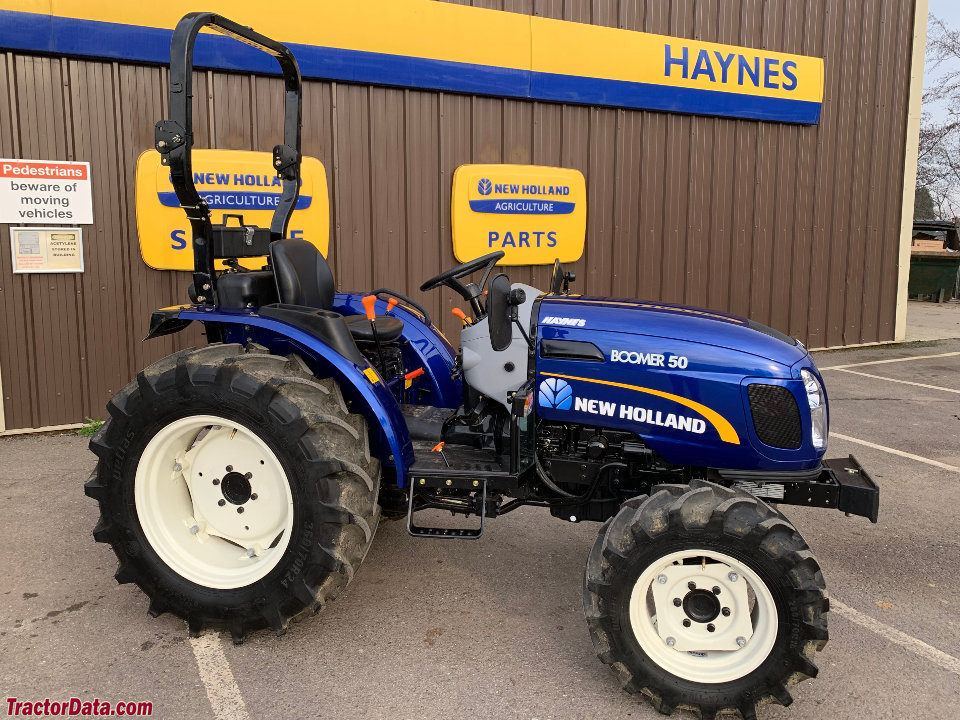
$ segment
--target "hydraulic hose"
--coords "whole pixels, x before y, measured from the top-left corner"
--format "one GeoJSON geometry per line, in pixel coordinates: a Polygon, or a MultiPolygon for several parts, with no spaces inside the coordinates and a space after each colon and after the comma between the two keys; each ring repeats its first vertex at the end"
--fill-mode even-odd
{"type": "Polygon", "coordinates": [[[572,493],[565,491],[555,484],[542,467],[539,460],[539,457],[535,455],[535,466],[538,478],[550,489],[561,496],[573,498],[577,496],[572,493]]]}

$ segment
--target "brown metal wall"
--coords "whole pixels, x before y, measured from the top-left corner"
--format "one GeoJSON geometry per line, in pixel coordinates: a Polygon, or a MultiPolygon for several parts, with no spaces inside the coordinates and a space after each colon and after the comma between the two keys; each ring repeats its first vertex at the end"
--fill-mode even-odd
{"type": "MultiPolygon", "coordinates": [[[[579,168],[588,180],[588,233],[585,256],[577,265],[577,291],[696,304],[746,315],[795,335],[814,347],[893,339],[903,162],[914,7],[912,0],[496,0],[472,5],[826,58],[826,82],[822,122],[811,127],[530,102],[310,81],[305,87],[304,150],[324,161],[330,181],[333,231],[330,259],[341,288],[366,289],[385,285],[418,295],[421,280],[454,264],[449,227],[451,177],[457,165],[474,162],[534,163],[579,168]]],[[[95,225],[85,228],[86,272],[81,275],[12,275],[7,228],[0,225],[0,354],[7,428],[38,427],[102,416],[104,402],[142,366],[199,336],[163,338],[141,345],[150,309],[184,300],[187,275],[149,270],[137,256],[133,188],[135,159],[153,143],[153,122],[166,114],[166,71],[159,68],[3,53],[0,57],[0,157],[88,160],[92,165],[95,225]]],[[[279,80],[206,72],[197,74],[197,145],[262,150],[280,141],[279,80]]],[[[445,289],[422,297],[450,337],[457,331],[449,310],[459,299],[445,289]]],[[[549,268],[512,270],[513,279],[545,287],[549,268]]]]}

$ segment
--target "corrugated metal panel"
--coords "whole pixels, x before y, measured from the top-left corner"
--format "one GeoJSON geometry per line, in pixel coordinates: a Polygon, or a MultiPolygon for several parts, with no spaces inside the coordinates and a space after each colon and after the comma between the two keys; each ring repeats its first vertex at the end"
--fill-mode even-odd
{"type": "MultiPolygon", "coordinates": [[[[911,0],[590,0],[463,0],[463,4],[706,40],[822,56],[827,60],[822,123],[811,127],[584,107],[318,82],[307,83],[304,93],[304,149],[327,166],[331,193],[331,259],[340,287],[364,290],[387,285],[421,298],[451,340],[459,329],[448,310],[460,300],[447,289],[421,296],[417,288],[424,279],[453,265],[449,211],[452,173],[459,164],[474,162],[532,163],[572,167],[584,171],[589,189],[586,257],[576,264],[578,291],[699,304],[751,316],[819,346],[893,339],[903,153],[914,6],[911,0]]],[[[138,259],[132,178],[138,154],[153,145],[153,123],[165,114],[167,73],[161,68],[6,54],[0,58],[0,156],[91,161],[96,225],[85,228],[86,272],[82,275],[12,276],[7,228],[0,229],[0,351],[7,428],[32,427],[79,421],[86,415],[102,416],[105,401],[142,366],[185,345],[203,342],[198,330],[141,344],[151,309],[184,300],[188,274],[150,270],[138,259]]],[[[206,72],[196,74],[197,145],[241,149],[270,147],[280,139],[279,79],[206,72]]],[[[550,268],[515,268],[513,278],[545,288],[550,268]]]]}

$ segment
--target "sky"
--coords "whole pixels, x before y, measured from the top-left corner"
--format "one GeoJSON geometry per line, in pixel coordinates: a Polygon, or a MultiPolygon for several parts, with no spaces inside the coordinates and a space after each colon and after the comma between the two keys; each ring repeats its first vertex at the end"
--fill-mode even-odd
{"type": "MultiPolygon", "coordinates": [[[[954,28],[960,28],[960,0],[929,0],[929,16],[935,16],[943,20],[950,26],[954,28]]],[[[927,87],[945,72],[960,73],[960,63],[955,63],[951,66],[941,66],[936,73],[925,72],[924,83],[927,87]]],[[[944,114],[944,108],[935,106],[923,109],[929,110],[935,119],[941,119],[944,114]]]]}

